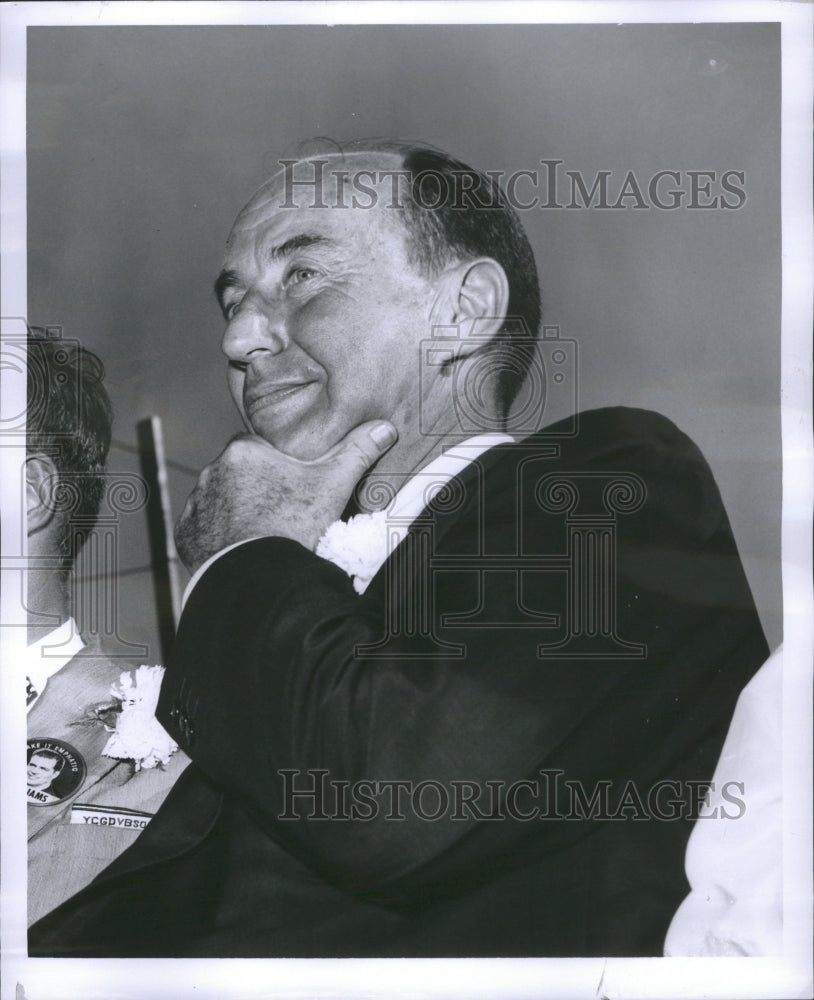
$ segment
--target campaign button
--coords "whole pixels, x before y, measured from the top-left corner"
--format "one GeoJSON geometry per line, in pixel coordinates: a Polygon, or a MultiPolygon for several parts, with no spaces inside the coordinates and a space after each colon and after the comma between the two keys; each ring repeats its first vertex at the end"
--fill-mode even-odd
{"type": "Polygon", "coordinates": [[[39,737],[27,740],[27,784],[26,797],[29,805],[45,806],[59,803],[73,795],[82,785],[87,773],[85,761],[76,749],[66,742],[46,737],[39,737]]]}

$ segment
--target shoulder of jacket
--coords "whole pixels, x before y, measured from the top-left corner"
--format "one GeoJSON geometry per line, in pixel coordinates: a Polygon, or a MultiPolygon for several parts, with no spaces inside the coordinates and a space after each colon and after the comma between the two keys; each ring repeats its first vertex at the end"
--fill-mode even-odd
{"type": "Polygon", "coordinates": [[[572,418],[544,427],[518,444],[523,448],[532,449],[556,446],[561,460],[566,464],[573,462],[597,462],[614,457],[645,455],[650,459],[707,464],[698,446],[667,417],[654,411],[631,407],[618,406],[581,411],[572,418]]]}

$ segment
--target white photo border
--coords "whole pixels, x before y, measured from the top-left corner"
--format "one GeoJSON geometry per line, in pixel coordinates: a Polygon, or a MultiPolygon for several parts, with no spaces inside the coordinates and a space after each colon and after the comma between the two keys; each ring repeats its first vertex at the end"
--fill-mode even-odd
{"type": "MultiPolygon", "coordinates": [[[[811,665],[814,646],[811,549],[812,479],[811,386],[812,272],[811,134],[812,88],[812,6],[790,2],[711,2],[476,3],[439,3],[24,3],[3,5],[0,68],[2,76],[2,307],[5,334],[14,335],[16,318],[26,316],[25,245],[26,208],[25,109],[27,27],[37,25],[303,24],[490,23],[750,22],[773,21],[782,23],[782,218],[783,302],[782,309],[784,477],[783,556],[785,673],[784,717],[794,723],[784,728],[784,803],[785,954],[779,959],[634,959],[414,960],[376,960],[102,960],[30,959],[26,958],[23,765],[24,719],[7,709],[3,716],[2,771],[2,998],[36,1000],[150,1000],[154,998],[228,1000],[274,997],[558,997],[786,997],[810,995],[812,930],[811,773],[811,665]]],[[[2,609],[4,662],[21,654],[24,642],[21,594],[19,564],[8,559],[8,529],[4,534],[2,609]]],[[[9,469],[19,468],[20,449],[1,448],[3,525],[22,522],[21,498],[15,493],[9,469]]],[[[3,417],[14,413],[25,393],[25,372],[3,371],[3,417]]],[[[0,680],[3,705],[17,704],[13,674],[3,669],[0,680]]]]}

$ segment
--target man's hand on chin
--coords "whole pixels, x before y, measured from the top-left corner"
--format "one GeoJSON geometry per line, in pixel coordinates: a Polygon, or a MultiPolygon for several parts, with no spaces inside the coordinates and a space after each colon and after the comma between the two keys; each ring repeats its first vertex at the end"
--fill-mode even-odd
{"type": "Polygon", "coordinates": [[[301,461],[281,453],[257,435],[241,435],[232,440],[216,460],[203,469],[176,525],[175,535],[178,552],[191,574],[211,556],[231,544],[258,536],[278,536],[294,539],[312,551],[326,527],[340,516],[360,478],[396,441],[397,433],[391,424],[379,420],[357,426],[323,456],[312,461],[301,461]]]}

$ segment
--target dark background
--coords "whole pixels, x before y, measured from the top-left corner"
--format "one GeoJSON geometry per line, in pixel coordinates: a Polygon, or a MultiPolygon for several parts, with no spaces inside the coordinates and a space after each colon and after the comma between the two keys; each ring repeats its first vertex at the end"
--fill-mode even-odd
{"type": "MultiPolygon", "coordinates": [[[[540,158],[556,158],[591,182],[598,170],[610,170],[613,193],[631,169],[643,188],[657,170],[745,171],[747,200],[740,210],[531,210],[521,213],[536,253],[543,289],[544,321],[579,343],[578,404],[582,409],[617,403],[652,408],[668,415],[700,445],[716,473],[772,647],[780,641],[780,33],[778,24],[660,25],[137,27],[34,27],[28,31],[28,320],[80,339],[104,358],[117,415],[112,470],[135,471],[135,421],[153,413],[162,417],[176,517],[198,471],[241,426],[226,391],[225,364],[219,350],[221,323],[211,290],[227,233],[237,211],[298,140],[314,136],[392,136],[429,141],[483,170],[541,170],[540,158]]],[[[105,593],[118,618],[120,639],[146,645],[143,662],[160,662],[145,513],[118,516],[118,590],[105,593]]]]}

